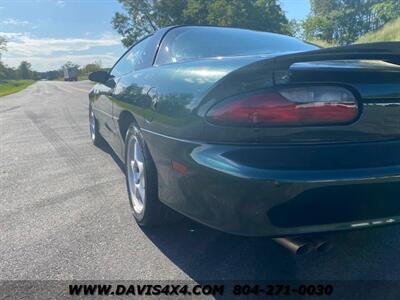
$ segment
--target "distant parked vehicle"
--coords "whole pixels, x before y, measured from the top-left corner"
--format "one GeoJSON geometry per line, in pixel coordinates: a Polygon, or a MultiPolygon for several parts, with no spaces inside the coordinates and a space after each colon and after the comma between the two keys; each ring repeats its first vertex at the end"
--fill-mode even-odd
{"type": "Polygon", "coordinates": [[[72,67],[64,69],[64,81],[77,81],[78,79],[78,74],[79,72],[77,68],[75,67],[72,67]]]}

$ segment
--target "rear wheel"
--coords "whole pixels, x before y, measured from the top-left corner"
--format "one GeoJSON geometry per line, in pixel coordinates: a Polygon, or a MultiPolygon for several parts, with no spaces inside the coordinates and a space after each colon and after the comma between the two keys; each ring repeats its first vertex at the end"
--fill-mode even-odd
{"type": "Polygon", "coordinates": [[[94,112],[90,106],[89,111],[89,120],[90,136],[93,143],[95,145],[99,147],[103,145],[104,145],[104,140],[98,130],[98,122],[95,116],[94,112]]]}
{"type": "Polygon", "coordinates": [[[135,124],[131,124],[127,132],[125,142],[126,147],[125,156],[126,177],[128,193],[132,213],[137,223],[141,226],[149,227],[162,224],[166,221],[169,209],[159,201],[157,191],[157,175],[154,163],[150,155],[139,128],[135,124]]]}

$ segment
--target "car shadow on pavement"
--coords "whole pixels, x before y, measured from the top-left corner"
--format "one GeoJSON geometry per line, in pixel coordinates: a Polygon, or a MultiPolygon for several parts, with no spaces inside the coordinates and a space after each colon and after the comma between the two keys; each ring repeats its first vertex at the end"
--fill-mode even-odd
{"type": "Polygon", "coordinates": [[[162,228],[142,229],[148,238],[171,260],[190,277],[197,281],[204,280],[247,280],[288,279],[293,277],[295,258],[268,238],[260,237],[245,237],[228,234],[214,230],[185,218],[179,222],[162,228]]]}
{"type": "Polygon", "coordinates": [[[119,158],[112,148],[105,142],[100,146],[98,146],[99,149],[111,156],[111,157],[123,173],[125,173],[125,168],[124,164],[119,158]]]}
{"type": "Polygon", "coordinates": [[[196,281],[207,280],[331,280],[360,280],[399,279],[400,264],[394,261],[398,248],[395,244],[399,242],[400,231],[397,226],[382,227],[356,231],[331,233],[326,236],[328,240],[332,242],[333,247],[329,252],[318,253],[314,252],[305,256],[295,256],[278,245],[269,238],[263,237],[245,237],[228,234],[217,231],[196,223],[185,218],[184,221],[160,228],[148,229],[143,230],[147,236],[165,255],[189,276],[196,281]]]}

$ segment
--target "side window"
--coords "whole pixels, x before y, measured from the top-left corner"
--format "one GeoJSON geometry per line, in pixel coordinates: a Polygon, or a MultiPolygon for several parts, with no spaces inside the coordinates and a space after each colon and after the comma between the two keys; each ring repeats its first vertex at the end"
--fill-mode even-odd
{"type": "Polygon", "coordinates": [[[150,36],[143,39],[133,46],[118,62],[111,71],[111,75],[118,77],[124,75],[133,71],[141,69],[150,66],[152,62],[153,57],[152,56],[153,50],[148,48],[152,43],[150,44],[151,38],[150,36]]]}

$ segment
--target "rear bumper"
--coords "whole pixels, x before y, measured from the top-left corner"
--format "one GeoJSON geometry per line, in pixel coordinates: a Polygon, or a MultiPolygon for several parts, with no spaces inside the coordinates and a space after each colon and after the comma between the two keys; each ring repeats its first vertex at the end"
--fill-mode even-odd
{"type": "MultiPolygon", "coordinates": [[[[386,157],[379,166],[376,162],[376,157],[372,156],[365,162],[368,167],[362,168],[359,159],[352,159],[358,168],[351,168],[350,162],[336,169],[328,168],[332,162],[323,163],[319,158],[310,156],[307,162],[299,161],[303,158],[298,148],[288,146],[278,150],[275,164],[271,159],[273,147],[261,146],[209,145],[175,139],[145,131],[144,135],[150,151],[156,163],[158,174],[159,196],[162,202],[185,215],[201,223],[226,232],[244,235],[279,236],[362,228],[400,222],[400,165],[389,165],[394,159],[386,157]],[[172,168],[172,160],[187,167],[187,172],[178,172],[172,168]],[[292,159],[288,160],[288,166],[279,158],[279,152],[283,153],[281,158],[289,157],[292,150],[292,159]],[[264,159],[262,153],[270,157],[264,159]]],[[[343,144],[340,153],[353,150],[351,146],[361,146],[343,144]]],[[[399,156],[398,152],[393,152],[393,156],[399,156]]],[[[308,146],[312,152],[315,147],[308,146]]]]}

